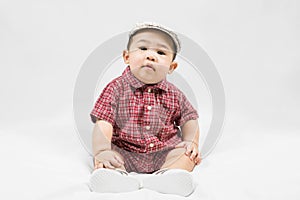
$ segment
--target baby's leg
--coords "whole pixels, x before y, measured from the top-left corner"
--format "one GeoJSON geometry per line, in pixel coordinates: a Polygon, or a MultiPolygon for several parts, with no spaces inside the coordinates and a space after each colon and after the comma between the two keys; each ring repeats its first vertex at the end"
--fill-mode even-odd
{"type": "Polygon", "coordinates": [[[161,168],[162,169],[166,168],[171,169],[182,169],[186,170],[190,172],[194,169],[195,165],[195,164],[189,157],[185,155],[186,149],[184,148],[176,148],[172,150],[168,153],[168,154],[165,162],[161,168]]]}
{"type": "Polygon", "coordinates": [[[195,166],[194,162],[190,160],[190,158],[185,155],[186,149],[184,148],[176,148],[168,152],[166,159],[164,163],[160,169],[171,169],[169,170],[159,170],[154,173],[151,176],[147,177],[143,180],[143,184],[144,188],[167,194],[175,194],[183,196],[188,196],[193,192],[195,188],[191,172],[195,166]]]}

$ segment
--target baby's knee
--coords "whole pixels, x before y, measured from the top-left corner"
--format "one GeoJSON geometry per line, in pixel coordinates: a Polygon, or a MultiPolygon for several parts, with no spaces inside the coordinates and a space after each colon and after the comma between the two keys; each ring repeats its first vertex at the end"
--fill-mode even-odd
{"type": "Polygon", "coordinates": [[[168,168],[175,168],[182,169],[186,170],[190,172],[193,171],[194,167],[195,167],[195,163],[185,154],[186,150],[185,148],[176,148],[169,152],[169,153],[166,158],[166,161],[163,167],[168,168]]]}

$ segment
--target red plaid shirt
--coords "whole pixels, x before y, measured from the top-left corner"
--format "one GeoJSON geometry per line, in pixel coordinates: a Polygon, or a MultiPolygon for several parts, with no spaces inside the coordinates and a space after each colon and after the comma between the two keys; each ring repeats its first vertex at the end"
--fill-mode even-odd
{"type": "Polygon", "coordinates": [[[144,84],[134,77],[128,66],[121,76],[110,82],[104,89],[96,102],[91,114],[92,121],[100,120],[104,120],[112,124],[113,130],[112,143],[121,148],[131,152],[142,153],[150,153],[173,148],[177,144],[182,141],[180,129],[178,127],[190,120],[199,118],[197,112],[192,106],[183,93],[174,85],[164,80],[157,84],[151,85],[144,84]]]}

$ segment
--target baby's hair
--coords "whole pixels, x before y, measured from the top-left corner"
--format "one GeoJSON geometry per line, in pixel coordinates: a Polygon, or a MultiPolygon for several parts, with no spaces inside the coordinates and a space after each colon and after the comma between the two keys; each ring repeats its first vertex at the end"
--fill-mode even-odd
{"type": "MultiPolygon", "coordinates": [[[[142,29],[135,32],[135,33],[130,35],[128,41],[127,46],[127,50],[129,51],[132,41],[133,36],[134,36],[139,33],[145,30],[146,30],[148,29],[142,29]]],[[[173,61],[174,61],[176,57],[177,53],[176,53],[177,51],[176,46],[172,38],[167,34],[163,32],[161,33],[163,33],[169,37],[171,39],[172,43],[172,47],[174,51],[173,56],[172,62],[173,61]]],[[[153,30],[154,29],[150,29],[148,30],[153,30]]]]}

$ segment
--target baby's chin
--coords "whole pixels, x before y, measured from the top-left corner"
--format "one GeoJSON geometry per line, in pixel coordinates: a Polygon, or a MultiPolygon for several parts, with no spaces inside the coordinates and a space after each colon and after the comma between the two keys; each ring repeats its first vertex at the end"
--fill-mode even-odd
{"type": "Polygon", "coordinates": [[[138,80],[145,84],[156,84],[160,82],[162,81],[152,80],[147,80],[142,78],[136,77],[138,80]]]}
{"type": "Polygon", "coordinates": [[[160,82],[161,81],[150,81],[140,80],[142,83],[147,84],[156,84],[160,82]]]}

